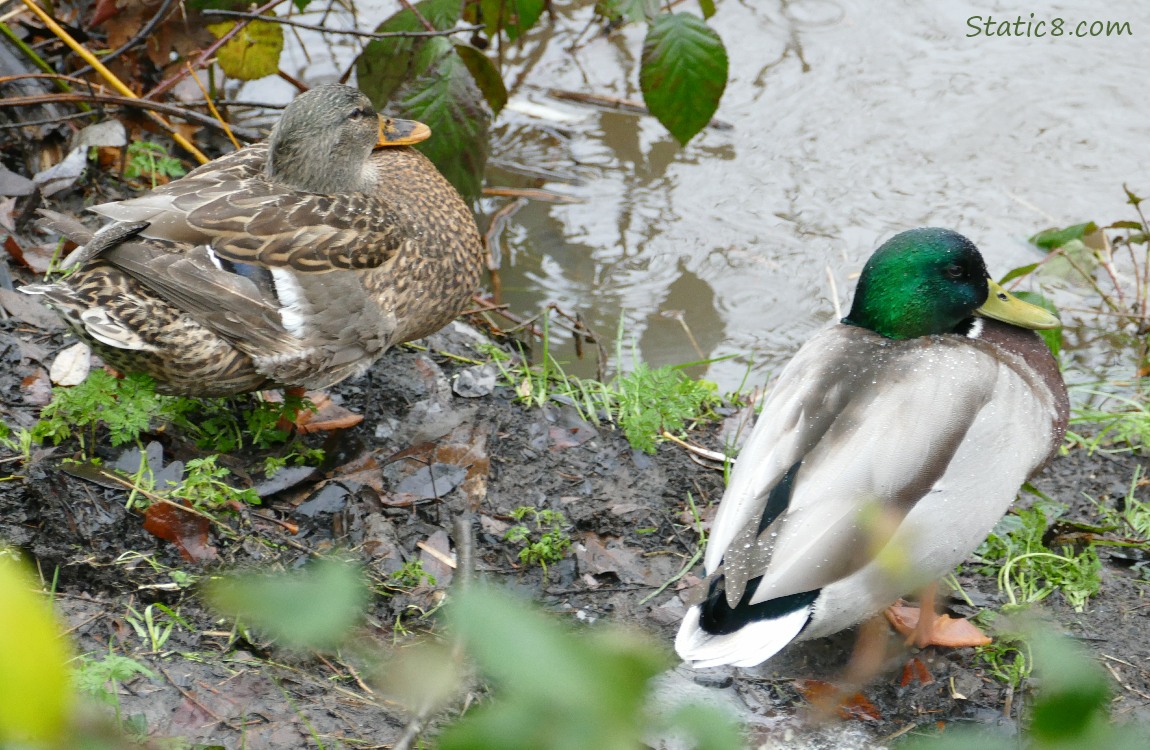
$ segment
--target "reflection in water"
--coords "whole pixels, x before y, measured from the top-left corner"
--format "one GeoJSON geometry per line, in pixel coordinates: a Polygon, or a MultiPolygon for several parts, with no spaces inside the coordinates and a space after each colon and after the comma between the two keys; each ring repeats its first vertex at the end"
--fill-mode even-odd
{"type": "MultiPolygon", "coordinates": [[[[840,303],[849,305],[853,275],[877,245],[896,231],[921,225],[952,226],[980,244],[994,275],[1037,259],[1024,238],[1049,225],[1123,217],[1122,182],[1150,191],[1136,165],[1146,158],[1145,114],[1117,82],[1138,79],[1140,54],[1136,39],[966,39],[965,18],[989,12],[975,1],[933,6],[901,2],[878,9],[859,0],[796,0],[754,3],[725,0],[711,20],[729,47],[732,78],[717,116],[735,125],[734,131],[708,130],[682,149],[651,119],[574,107],[527,89],[518,95],[586,118],[569,128],[568,167],[590,170],[582,187],[553,186],[586,199],[577,206],[531,206],[516,215],[517,262],[504,268],[505,301],[526,312],[553,300],[582,315],[608,339],[620,315],[651,364],[683,362],[699,358],[679,323],[659,313],[679,309],[708,356],[740,355],[739,359],[713,364],[706,374],[725,388],[736,387],[752,357],[760,374],[778,368],[813,331],[834,317],[827,269],[836,279],[840,303]]],[[[577,50],[578,69],[571,67],[562,28],[532,72],[533,83],[638,100],[634,72],[620,73],[621,49],[638,50],[644,29],[628,27],[610,38],[598,37],[577,50]]],[[[1041,11],[1051,17],[1095,19],[1100,7],[1081,0],[1041,11]]],[[[1105,11],[1140,28],[1150,28],[1150,3],[1105,11]]],[[[545,121],[508,113],[520,143],[545,121]]],[[[521,146],[505,139],[508,159],[521,146]]]]}
{"type": "MultiPolygon", "coordinates": [[[[725,324],[716,307],[715,293],[710,284],[685,267],[685,261],[680,261],[678,278],[668,287],[662,304],[648,315],[645,328],[638,340],[640,351],[653,353],[645,359],[653,367],[709,359],[725,336],[725,324]]],[[[706,370],[704,365],[686,370],[692,376],[702,376],[706,370]]]]}

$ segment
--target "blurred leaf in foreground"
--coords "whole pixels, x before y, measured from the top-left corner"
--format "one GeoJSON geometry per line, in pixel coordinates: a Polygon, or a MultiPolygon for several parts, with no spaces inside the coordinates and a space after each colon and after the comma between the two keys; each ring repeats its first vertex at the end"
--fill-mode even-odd
{"type": "MultiPolygon", "coordinates": [[[[649,680],[672,664],[668,653],[642,635],[619,629],[598,627],[574,633],[551,618],[502,593],[477,587],[460,595],[449,610],[449,624],[462,639],[484,675],[494,683],[496,698],[445,730],[438,745],[442,750],[472,749],[529,750],[571,749],[628,750],[642,746],[641,739],[651,723],[644,709],[649,680]]],[[[739,745],[707,743],[698,747],[733,748],[739,745]]],[[[713,735],[718,738],[736,736],[728,729],[713,735]]],[[[687,719],[698,718],[688,712],[680,719],[687,719]]]]}
{"type": "Polygon", "coordinates": [[[301,570],[282,575],[237,575],[215,580],[208,586],[207,597],[217,609],[282,640],[289,646],[326,650],[340,645],[360,620],[367,601],[367,590],[358,569],[350,564],[320,559],[301,570]]]}
{"type": "Polygon", "coordinates": [[[901,750],[955,750],[973,748],[992,750],[1026,747],[1032,750],[1134,750],[1146,747],[1147,727],[1132,723],[1116,724],[1109,714],[1110,688],[1104,672],[1076,642],[1050,631],[1050,626],[1037,621],[1022,625],[1034,657],[1037,688],[1024,738],[1008,738],[981,730],[956,730],[941,737],[919,738],[899,746],[901,750]]]}
{"type": "Polygon", "coordinates": [[[68,648],[48,602],[35,589],[34,581],[8,551],[0,545],[0,747],[23,747],[24,743],[47,744],[59,740],[65,731],[73,700],[67,665],[68,648]]]}
{"type": "Polygon", "coordinates": [[[707,125],[716,112],[726,84],[728,72],[728,58],[722,40],[702,19],[687,13],[659,14],[649,25],[642,51],[640,73],[640,84],[645,102],[652,113],[681,144],[685,144],[707,125]]]}

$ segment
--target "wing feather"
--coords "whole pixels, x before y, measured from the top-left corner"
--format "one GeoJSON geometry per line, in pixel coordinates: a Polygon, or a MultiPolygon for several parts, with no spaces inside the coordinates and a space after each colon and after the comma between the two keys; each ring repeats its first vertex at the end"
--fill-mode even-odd
{"type": "MultiPolygon", "coordinates": [[[[1045,459],[1044,448],[1003,450],[991,456],[994,466],[970,464],[971,446],[980,446],[979,458],[1009,435],[1011,446],[1031,445],[1024,437],[1050,427],[1050,415],[1035,407],[1022,378],[986,344],[949,336],[896,343],[857,328],[834,326],[813,337],[782,373],[744,450],[735,470],[712,530],[706,560],[708,575],[722,567],[726,599],[732,607],[742,598],[748,581],[761,575],[751,603],[831,586],[867,570],[869,575],[887,582],[877,593],[900,588],[896,574],[874,568],[876,558],[902,551],[932,550],[917,509],[965,499],[973,484],[981,494],[970,496],[984,506],[947,512],[947,523],[961,527],[948,534],[935,534],[949,550],[951,537],[974,538],[960,560],[1007,508],[1019,484],[1045,459]],[[802,462],[794,479],[788,508],[764,530],[758,524],[771,490],[796,461],[802,462]]],[[[910,565],[938,570],[928,559],[914,559],[910,565]]]]}

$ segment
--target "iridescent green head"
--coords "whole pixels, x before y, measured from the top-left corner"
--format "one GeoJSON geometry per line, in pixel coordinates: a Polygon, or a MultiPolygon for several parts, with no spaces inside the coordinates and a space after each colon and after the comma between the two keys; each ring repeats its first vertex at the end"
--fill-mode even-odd
{"type": "Polygon", "coordinates": [[[1058,319],[1041,308],[1015,299],[990,279],[980,252],[970,240],[950,230],[937,228],[920,228],[898,234],[877,249],[863,268],[850,314],[841,322],[869,329],[893,340],[953,332],[976,313],[1026,328],[1054,328],[1059,324],[1058,319]]]}

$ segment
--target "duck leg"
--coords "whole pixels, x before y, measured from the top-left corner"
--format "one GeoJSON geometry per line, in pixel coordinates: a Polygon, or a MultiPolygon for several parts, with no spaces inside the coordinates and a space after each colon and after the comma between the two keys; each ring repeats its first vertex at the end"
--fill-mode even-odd
{"type": "Polygon", "coordinates": [[[966,619],[936,613],[937,583],[932,583],[920,590],[919,607],[910,607],[902,603],[886,608],[885,615],[896,631],[907,637],[907,643],[922,648],[933,645],[954,648],[988,645],[992,640],[966,619]]]}

